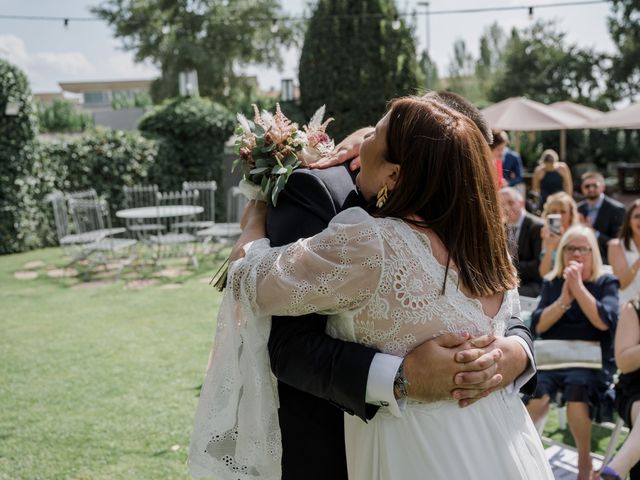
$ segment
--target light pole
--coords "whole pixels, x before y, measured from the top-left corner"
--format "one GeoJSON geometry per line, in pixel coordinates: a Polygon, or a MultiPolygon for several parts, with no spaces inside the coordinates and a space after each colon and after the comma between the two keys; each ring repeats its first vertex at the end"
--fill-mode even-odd
{"type": "Polygon", "coordinates": [[[428,62],[426,66],[426,86],[427,90],[430,90],[432,86],[431,83],[431,61],[429,51],[430,53],[430,37],[429,14],[429,10],[430,2],[418,2],[417,6],[421,6],[425,7],[425,25],[426,43],[425,48],[426,58],[428,62]]]}

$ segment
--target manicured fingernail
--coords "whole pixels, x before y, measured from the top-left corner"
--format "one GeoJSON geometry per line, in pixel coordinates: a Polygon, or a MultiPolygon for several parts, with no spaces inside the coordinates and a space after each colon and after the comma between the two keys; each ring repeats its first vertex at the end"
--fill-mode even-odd
{"type": "Polygon", "coordinates": [[[469,405],[469,401],[465,400],[461,400],[459,403],[459,405],[462,409],[463,408],[469,405]]]}

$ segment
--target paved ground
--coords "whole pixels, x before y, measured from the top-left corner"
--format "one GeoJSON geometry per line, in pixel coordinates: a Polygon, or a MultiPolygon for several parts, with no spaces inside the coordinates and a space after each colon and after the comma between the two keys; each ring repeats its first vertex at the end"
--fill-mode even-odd
{"type": "MultiPolygon", "coordinates": [[[[575,480],[577,473],[577,452],[573,449],[569,447],[558,445],[552,445],[545,450],[545,451],[551,464],[555,479],[558,480],[575,480]]],[[[601,465],[601,456],[593,456],[593,469],[599,469],[601,465]]]]}

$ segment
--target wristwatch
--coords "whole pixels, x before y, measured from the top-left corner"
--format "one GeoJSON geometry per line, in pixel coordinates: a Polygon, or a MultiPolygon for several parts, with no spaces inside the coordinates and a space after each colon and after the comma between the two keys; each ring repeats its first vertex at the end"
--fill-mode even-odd
{"type": "Polygon", "coordinates": [[[408,397],[407,387],[408,389],[409,383],[404,373],[404,359],[401,363],[395,376],[393,387],[394,395],[398,400],[408,397]]]}

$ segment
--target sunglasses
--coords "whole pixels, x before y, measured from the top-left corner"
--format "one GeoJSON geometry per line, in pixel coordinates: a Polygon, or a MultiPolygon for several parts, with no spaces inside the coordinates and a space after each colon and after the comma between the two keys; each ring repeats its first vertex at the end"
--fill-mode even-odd
{"type": "Polygon", "coordinates": [[[586,189],[595,188],[596,188],[600,185],[597,183],[593,183],[591,184],[585,184],[581,187],[583,188],[586,189]]]}

